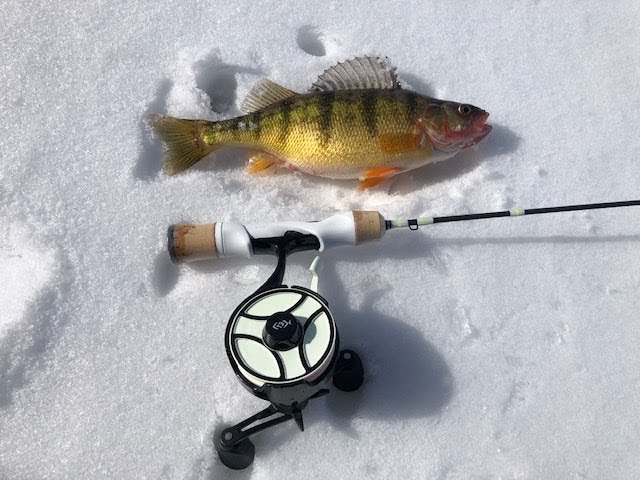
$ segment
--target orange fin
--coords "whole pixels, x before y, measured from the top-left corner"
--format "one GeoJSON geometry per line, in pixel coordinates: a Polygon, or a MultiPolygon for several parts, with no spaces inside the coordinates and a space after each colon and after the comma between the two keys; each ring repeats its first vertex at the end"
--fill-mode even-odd
{"type": "Polygon", "coordinates": [[[382,134],[378,136],[378,142],[381,150],[387,153],[401,153],[419,150],[421,148],[422,138],[422,134],[410,133],[402,133],[398,134],[391,133],[387,134],[382,134]]]}
{"type": "Polygon", "coordinates": [[[259,152],[251,157],[248,164],[247,169],[247,174],[268,176],[274,174],[278,170],[282,160],[274,155],[264,152],[259,152]]]}
{"type": "Polygon", "coordinates": [[[364,190],[371,187],[375,186],[384,181],[391,178],[402,171],[404,169],[401,167],[388,167],[380,169],[370,170],[364,173],[360,178],[359,190],[364,190]]]}

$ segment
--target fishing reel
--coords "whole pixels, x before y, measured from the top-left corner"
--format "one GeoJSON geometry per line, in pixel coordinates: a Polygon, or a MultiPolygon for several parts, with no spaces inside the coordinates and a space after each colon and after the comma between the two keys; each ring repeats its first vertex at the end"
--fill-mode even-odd
{"type": "Polygon", "coordinates": [[[238,424],[223,430],[215,440],[215,447],[222,462],[228,467],[235,469],[246,468],[252,463],[255,451],[249,436],[272,426],[293,419],[301,431],[305,431],[302,411],[312,399],[328,394],[330,383],[342,391],[355,391],[361,386],[363,379],[362,364],[357,354],[350,350],[339,351],[339,336],[334,318],[325,300],[315,291],[300,286],[281,286],[253,293],[239,305],[230,318],[225,335],[225,346],[230,363],[236,374],[246,388],[254,395],[270,402],[269,407],[238,424]]]}
{"type": "MultiPolygon", "coordinates": [[[[229,319],[225,334],[225,347],[230,364],[243,385],[254,395],[269,402],[268,407],[234,426],[226,428],[214,438],[215,448],[223,464],[232,469],[244,469],[254,461],[255,448],[249,437],[261,431],[292,419],[300,430],[305,431],[302,412],[311,400],[329,394],[331,384],[337,389],[348,392],[357,390],[363,384],[363,365],[357,353],[351,350],[340,350],[337,325],[327,302],[317,291],[319,256],[312,263],[313,280],[310,288],[283,285],[287,256],[295,252],[321,249],[321,239],[314,234],[293,230],[288,230],[271,237],[246,237],[254,254],[265,253],[275,255],[278,259],[277,267],[267,281],[236,308],[229,319]]],[[[201,242],[192,225],[169,228],[169,251],[173,260],[180,263],[184,251],[194,252],[194,242],[201,242]]],[[[229,239],[238,242],[237,230],[224,223],[218,225],[220,248],[216,248],[219,257],[226,240],[226,247],[231,249],[229,239]]],[[[202,234],[210,242],[212,236],[202,234]]],[[[212,233],[215,238],[215,226],[212,233]]]]}

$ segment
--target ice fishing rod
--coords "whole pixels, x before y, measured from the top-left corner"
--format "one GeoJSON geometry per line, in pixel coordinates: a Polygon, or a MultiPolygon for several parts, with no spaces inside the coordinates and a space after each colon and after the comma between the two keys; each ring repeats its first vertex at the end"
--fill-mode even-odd
{"type": "Polygon", "coordinates": [[[209,259],[235,257],[249,258],[258,254],[272,254],[283,258],[294,251],[313,250],[323,251],[328,248],[340,246],[356,245],[381,239],[387,230],[402,228],[416,230],[420,227],[433,224],[486,219],[502,217],[517,217],[529,215],[633,206],[640,206],[640,200],[623,201],[525,209],[515,209],[492,212],[433,217],[428,216],[411,219],[386,220],[378,211],[355,211],[336,214],[324,220],[310,222],[288,221],[265,224],[247,225],[231,222],[224,222],[209,224],[183,224],[170,226],[168,230],[168,250],[173,263],[181,263],[209,259]]]}
{"type": "Polygon", "coordinates": [[[260,254],[269,254],[277,256],[277,266],[267,281],[239,304],[228,320],[224,340],[225,348],[230,364],[241,383],[254,395],[269,402],[269,406],[240,422],[214,434],[214,446],[222,463],[232,469],[246,469],[254,461],[255,447],[249,438],[254,434],[291,420],[304,431],[303,412],[310,401],[330,393],[330,385],[342,392],[358,391],[364,380],[364,366],[357,352],[341,348],[338,325],[326,299],[318,292],[318,257],[310,266],[313,277],[310,287],[283,284],[287,255],[306,250],[322,251],[330,247],[356,245],[381,239],[387,230],[406,228],[413,230],[430,224],[503,217],[630,206],[640,206],[640,200],[627,201],[529,209],[519,209],[463,215],[386,220],[376,211],[356,211],[340,213],[320,221],[310,222],[281,222],[253,225],[228,222],[194,225],[171,225],[168,230],[168,247],[171,258],[175,263],[227,257],[250,257],[260,254]]]}

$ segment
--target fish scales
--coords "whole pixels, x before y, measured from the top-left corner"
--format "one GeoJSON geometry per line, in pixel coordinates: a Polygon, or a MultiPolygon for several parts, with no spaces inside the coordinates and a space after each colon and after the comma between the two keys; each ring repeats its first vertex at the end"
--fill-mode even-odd
{"type": "Polygon", "coordinates": [[[330,178],[360,178],[362,188],[367,188],[398,173],[450,157],[460,150],[476,144],[490,132],[491,127],[485,124],[488,114],[477,107],[430,98],[411,91],[400,89],[394,70],[378,58],[354,59],[329,69],[322,75],[309,93],[299,94],[267,80],[256,85],[245,101],[250,112],[243,116],[217,122],[175,119],[171,117],[154,116],[152,124],[168,145],[165,155],[165,171],[170,174],[184,170],[218,147],[228,145],[248,147],[258,152],[252,158],[249,171],[254,174],[273,164],[282,165],[294,170],[330,178]],[[349,64],[355,75],[344,76],[344,64],[349,64]],[[377,66],[383,70],[372,71],[377,66]]]}
{"type": "Polygon", "coordinates": [[[336,178],[351,178],[354,172],[367,168],[382,168],[389,159],[400,157],[408,152],[385,152],[375,140],[378,135],[412,133],[417,117],[418,95],[410,91],[371,89],[369,90],[321,92],[301,95],[281,101],[263,110],[228,121],[218,122],[204,127],[206,142],[211,145],[221,143],[260,149],[288,161],[294,168],[311,174],[320,169],[336,178]]]}
{"type": "MultiPolygon", "coordinates": [[[[364,90],[355,92],[345,91],[322,92],[285,100],[263,112],[263,119],[260,129],[264,133],[259,148],[287,160],[297,169],[311,173],[321,169],[335,178],[351,178],[355,169],[359,171],[363,168],[381,168],[389,158],[398,157],[401,153],[383,151],[376,140],[377,135],[411,133],[415,126],[417,109],[408,107],[417,103],[415,98],[407,102],[406,97],[416,97],[412,92],[400,92],[381,90],[364,90]]],[[[253,146],[250,138],[244,145],[253,146]]]]}

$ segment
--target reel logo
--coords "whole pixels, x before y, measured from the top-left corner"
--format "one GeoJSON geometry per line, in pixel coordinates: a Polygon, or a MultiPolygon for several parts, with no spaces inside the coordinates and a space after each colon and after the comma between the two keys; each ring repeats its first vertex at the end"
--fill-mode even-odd
{"type": "Polygon", "coordinates": [[[263,340],[269,348],[277,350],[287,350],[296,346],[300,343],[304,332],[297,319],[289,312],[279,312],[271,316],[267,321],[263,331],[263,340]]]}
{"type": "Polygon", "coordinates": [[[285,319],[287,320],[280,320],[275,323],[272,328],[277,331],[284,329],[291,326],[293,322],[289,319],[285,319]]]}

